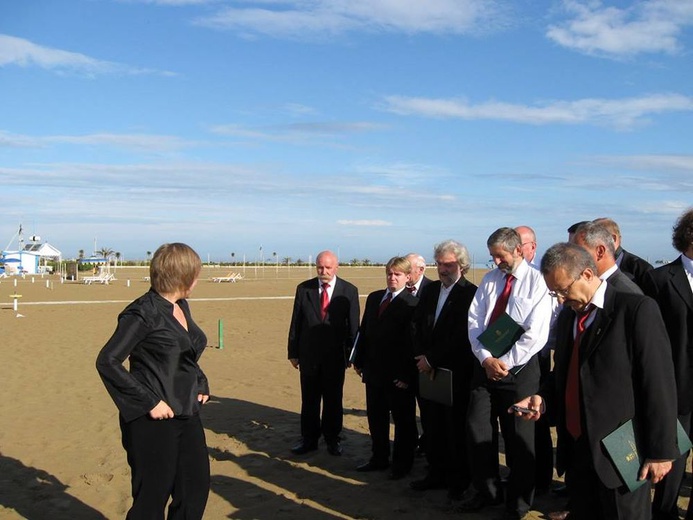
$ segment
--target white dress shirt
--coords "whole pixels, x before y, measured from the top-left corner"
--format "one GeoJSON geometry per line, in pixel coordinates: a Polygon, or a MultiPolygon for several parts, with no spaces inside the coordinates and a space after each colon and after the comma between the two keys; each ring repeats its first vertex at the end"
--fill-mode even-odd
{"type": "MultiPolygon", "coordinates": [[[[506,310],[510,317],[526,330],[509,351],[499,358],[510,369],[525,364],[544,347],[548,339],[553,310],[551,298],[548,293],[548,289],[540,272],[522,260],[512,274],[516,279],[513,283],[512,290],[506,310]]],[[[494,269],[486,274],[482,280],[471,304],[468,315],[468,331],[473,353],[480,363],[493,355],[476,339],[486,328],[496,302],[503,290],[505,283],[505,273],[499,269],[494,269]]]]}

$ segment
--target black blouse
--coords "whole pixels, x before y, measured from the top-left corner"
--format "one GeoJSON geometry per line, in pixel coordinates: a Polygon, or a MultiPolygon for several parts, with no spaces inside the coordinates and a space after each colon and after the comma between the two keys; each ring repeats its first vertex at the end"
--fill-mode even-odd
{"type": "Polygon", "coordinates": [[[199,412],[200,404],[197,399],[198,394],[209,395],[208,381],[197,363],[206,346],[207,340],[203,331],[193,322],[187,301],[183,299],[177,302],[185,315],[188,327],[187,332],[173,315],[173,304],[154,291],[151,290],[127,306],[119,316],[117,328],[97,357],[96,367],[108,391],[125,421],[129,422],[146,414],[162,400],[170,406],[175,416],[180,417],[192,416],[199,412]],[[124,368],[123,363],[129,356],[129,372],[124,368]]]}

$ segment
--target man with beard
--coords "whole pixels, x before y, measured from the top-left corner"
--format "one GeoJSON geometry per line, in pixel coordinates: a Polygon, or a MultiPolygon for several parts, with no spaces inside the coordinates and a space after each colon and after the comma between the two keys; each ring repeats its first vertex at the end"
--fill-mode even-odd
{"type": "Polygon", "coordinates": [[[460,510],[473,511],[502,501],[499,485],[499,468],[497,438],[498,422],[504,439],[506,459],[510,472],[505,500],[507,519],[520,519],[526,516],[532,505],[535,489],[535,466],[534,425],[505,413],[507,408],[529,393],[535,393],[539,386],[540,372],[537,355],[547,342],[552,314],[552,306],[547,287],[539,271],[529,266],[523,258],[521,236],[512,228],[504,227],[495,231],[487,240],[489,253],[498,268],[485,274],[469,309],[468,332],[473,353],[476,357],[468,415],[468,433],[471,447],[472,473],[476,494],[461,504],[460,510]],[[479,336],[506,312],[524,331],[507,352],[495,358],[480,341],[479,336]]]}
{"type": "Polygon", "coordinates": [[[296,290],[288,341],[288,358],[293,367],[300,370],[301,396],[301,441],[291,449],[294,454],[301,455],[316,450],[320,435],[324,436],[329,454],[336,456],[341,455],[340,435],[343,421],[342,399],[345,370],[348,365],[348,355],[358,328],[359,312],[358,290],[354,285],[336,276],[339,266],[337,257],[330,251],[323,251],[316,257],[316,268],[318,276],[299,284],[296,290]],[[322,400],[322,418],[319,412],[322,400]]]}

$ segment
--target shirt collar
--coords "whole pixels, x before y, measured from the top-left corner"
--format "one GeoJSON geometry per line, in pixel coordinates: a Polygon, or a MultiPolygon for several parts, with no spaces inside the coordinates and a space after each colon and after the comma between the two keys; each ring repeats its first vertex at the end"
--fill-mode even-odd
{"type": "Polygon", "coordinates": [[[685,270],[687,273],[689,277],[693,277],[693,259],[690,258],[684,254],[681,254],[681,260],[685,270]]]}
{"type": "Polygon", "coordinates": [[[602,280],[606,280],[614,273],[618,270],[618,265],[614,264],[611,268],[608,269],[600,275],[598,277],[602,280]]]}

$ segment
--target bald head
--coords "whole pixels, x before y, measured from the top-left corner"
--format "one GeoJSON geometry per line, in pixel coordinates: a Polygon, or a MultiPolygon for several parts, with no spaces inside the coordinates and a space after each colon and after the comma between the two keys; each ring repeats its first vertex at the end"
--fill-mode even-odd
{"type": "Polygon", "coordinates": [[[319,253],[316,258],[316,270],[321,283],[330,283],[335,277],[339,267],[338,260],[335,254],[328,250],[326,250],[319,253]]]}
{"type": "Polygon", "coordinates": [[[421,278],[424,274],[425,269],[426,265],[424,257],[416,253],[411,253],[406,256],[406,259],[410,262],[411,266],[410,279],[410,285],[416,284],[421,278]]]}
{"type": "Polygon", "coordinates": [[[536,255],[537,244],[536,241],[536,236],[534,231],[531,227],[525,226],[519,226],[514,229],[520,235],[521,241],[523,258],[529,263],[533,262],[536,255]]]}

